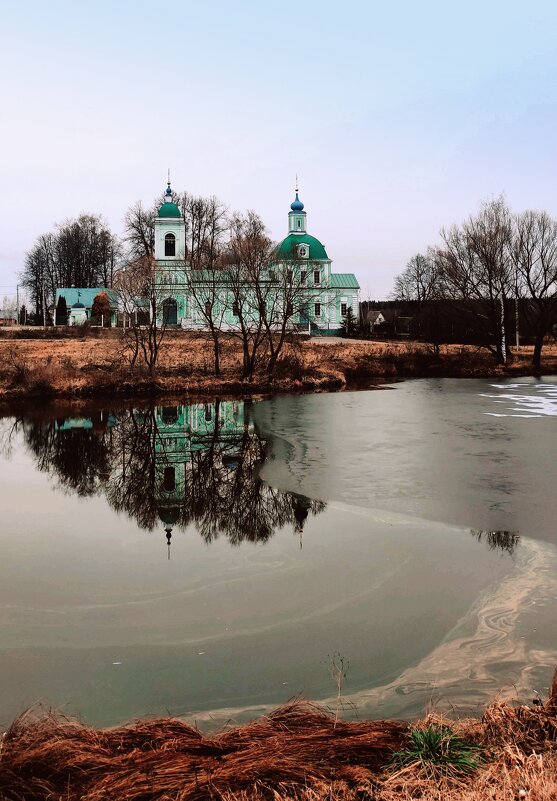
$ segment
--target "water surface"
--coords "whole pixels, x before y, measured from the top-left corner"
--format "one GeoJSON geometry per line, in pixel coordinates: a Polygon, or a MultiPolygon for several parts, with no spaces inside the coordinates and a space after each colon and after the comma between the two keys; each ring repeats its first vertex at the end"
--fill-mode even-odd
{"type": "Polygon", "coordinates": [[[343,692],[346,716],[419,715],[429,703],[475,712],[499,688],[527,700],[545,689],[557,658],[555,497],[553,464],[557,382],[526,380],[516,382],[424,380],[368,392],[282,397],[255,403],[234,401],[150,408],[110,409],[65,407],[2,420],[0,564],[0,722],[4,723],[39,699],[104,726],[147,714],[193,715],[198,721],[242,720],[300,693],[334,704],[333,662],[347,666],[343,692]]]}

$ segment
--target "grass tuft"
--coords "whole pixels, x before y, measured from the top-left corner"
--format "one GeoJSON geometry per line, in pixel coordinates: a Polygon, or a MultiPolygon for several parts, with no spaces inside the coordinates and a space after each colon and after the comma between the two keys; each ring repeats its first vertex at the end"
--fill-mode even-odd
{"type": "Polygon", "coordinates": [[[480,747],[465,740],[456,734],[449,727],[430,723],[426,728],[414,728],[410,733],[409,740],[405,748],[394,753],[392,759],[392,765],[398,769],[414,766],[421,768],[427,773],[432,769],[448,776],[457,776],[472,773],[479,769],[484,761],[482,755],[480,747]]]}

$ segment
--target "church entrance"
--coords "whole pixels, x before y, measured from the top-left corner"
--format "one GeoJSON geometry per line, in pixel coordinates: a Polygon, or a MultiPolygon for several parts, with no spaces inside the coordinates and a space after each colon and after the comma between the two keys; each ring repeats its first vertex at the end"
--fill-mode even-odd
{"type": "Polygon", "coordinates": [[[177,302],[171,298],[166,298],[163,303],[163,323],[166,325],[177,325],[177,302]]]}

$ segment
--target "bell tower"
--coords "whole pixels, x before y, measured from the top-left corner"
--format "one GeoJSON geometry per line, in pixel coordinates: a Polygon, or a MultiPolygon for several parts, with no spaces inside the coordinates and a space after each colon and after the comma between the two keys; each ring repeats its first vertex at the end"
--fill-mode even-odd
{"type": "Polygon", "coordinates": [[[155,219],[155,258],[157,262],[167,262],[169,267],[178,267],[177,262],[185,262],[185,229],[184,220],[178,207],[172,200],[172,192],[169,175],[167,186],[164,195],[164,200],[155,219]]]}

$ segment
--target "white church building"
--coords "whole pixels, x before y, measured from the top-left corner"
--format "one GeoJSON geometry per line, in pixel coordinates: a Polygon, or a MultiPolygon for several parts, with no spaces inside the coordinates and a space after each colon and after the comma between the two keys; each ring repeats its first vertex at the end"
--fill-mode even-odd
{"type": "MultiPolygon", "coordinates": [[[[307,328],[312,334],[333,335],[339,332],[343,318],[350,307],[357,317],[359,301],[359,285],[355,275],[348,273],[334,273],[332,263],[322,242],[308,233],[306,211],[297,191],[288,213],[288,233],[275,250],[274,263],[269,266],[270,282],[275,271],[288,270],[302,288],[300,295],[303,300],[292,319],[293,325],[302,330],[307,328]]],[[[155,262],[166,324],[191,329],[206,327],[206,318],[199,307],[200,299],[204,297],[203,284],[207,274],[202,271],[187,274],[188,267],[186,255],[185,222],[179,207],[172,201],[172,190],[169,182],[155,221],[155,262]],[[192,282],[196,289],[192,293],[192,282]]],[[[215,302],[219,307],[219,319],[223,328],[232,328],[237,325],[237,311],[224,280],[215,302]]]]}

